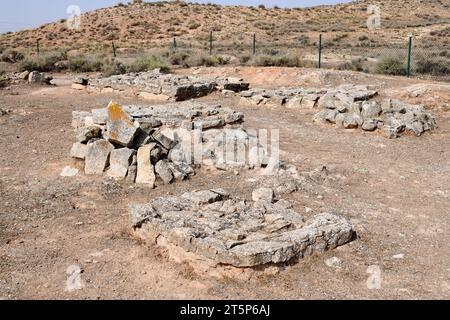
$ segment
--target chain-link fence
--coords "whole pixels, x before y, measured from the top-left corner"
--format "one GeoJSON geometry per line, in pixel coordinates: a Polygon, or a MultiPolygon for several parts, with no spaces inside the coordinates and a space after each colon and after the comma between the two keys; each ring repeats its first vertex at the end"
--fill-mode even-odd
{"type": "Polygon", "coordinates": [[[414,37],[408,37],[403,40],[379,45],[363,39],[354,45],[348,43],[344,44],[338,38],[329,39],[326,34],[301,38],[296,42],[259,42],[253,34],[247,34],[239,40],[218,40],[214,39],[214,34],[210,34],[204,43],[194,43],[180,39],[174,39],[170,46],[172,50],[180,50],[184,49],[199,50],[206,54],[217,55],[226,55],[237,57],[240,63],[267,66],[291,66],[325,68],[341,70],[349,70],[380,74],[437,79],[450,82],[450,45],[436,40],[435,46],[423,46],[419,41],[415,42],[414,37]]]}

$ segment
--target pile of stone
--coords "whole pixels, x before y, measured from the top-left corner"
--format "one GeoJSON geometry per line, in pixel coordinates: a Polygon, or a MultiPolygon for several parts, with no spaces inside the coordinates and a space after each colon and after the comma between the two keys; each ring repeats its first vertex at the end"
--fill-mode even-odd
{"type": "Polygon", "coordinates": [[[258,106],[263,105],[273,107],[302,108],[314,108],[316,105],[320,97],[326,93],[326,90],[318,89],[277,89],[273,90],[265,89],[252,89],[241,92],[241,96],[240,105],[256,105],[258,106]]]}
{"type": "Polygon", "coordinates": [[[236,267],[254,267],[264,265],[285,263],[300,259],[309,254],[333,249],[349,242],[354,238],[353,227],[347,219],[328,213],[322,213],[307,221],[302,215],[293,210],[292,206],[287,200],[274,201],[273,189],[257,189],[252,194],[253,202],[231,197],[225,190],[217,189],[187,192],[179,197],[169,197],[157,198],[147,204],[134,204],[130,206],[132,225],[137,235],[150,243],[156,243],[162,246],[173,245],[221,265],[230,265],[236,267]]]}
{"type": "Polygon", "coordinates": [[[29,71],[25,71],[20,75],[22,79],[27,79],[30,84],[50,85],[53,78],[52,76],[48,76],[44,73],[36,71],[28,72],[29,71]]]}
{"type": "MultiPolygon", "coordinates": [[[[118,92],[130,89],[136,94],[146,99],[183,101],[195,98],[206,96],[217,90],[225,92],[240,92],[249,88],[249,83],[239,78],[204,77],[192,76],[186,76],[162,73],[159,69],[151,72],[132,73],[107,77],[102,77],[90,79],[89,82],[89,89],[102,92],[118,92]]],[[[74,89],[81,89],[87,86],[88,84],[81,84],[77,82],[74,85],[74,89]]]]}
{"type": "Polygon", "coordinates": [[[384,135],[390,138],[395,138],[406,132],[411,132],[420,137],[424,132],[433,130],[437,127],[435,119],[422,106],[410,105],[398,100],[390,99],[378,101],[374,98],[379,94],[372,86],[347,84],[331,89],[280,89],[276,90],[256,89],[251,89],[240,93],[241,97],[240,104],[260,106],[296,108],[320,108],[319,112],[314,116],[314,120],[333,124],[348,129],[360,128],[365,131],[374,131],[380,128],[384,135]]]}
{"type": "Polygon", "coordinates": [[[411,132],[420,137],[424,132],[432,130],[437,127],[436,122],[432,115],[426,111],[424,107],[407,104],[398,100],[389,99],[385,99],[381,101],[369,100],[378,93],[373,90],[369,90],[363,86],[356,88],[353,86],[341,86],[335,90],[327,92],[318,102],[318,106],[321,110],[313,117],[317,121],[321,121],[334,124],[347,129],[351,129],[360,128],[365,131],[374,131],[378,129],[382,130],[382,133],[389,138],[397,138],[401,134],[405,132],[411,132]]]}
{"type": "Polygon", "coordinates": [[[227,137],[235,142],[235,138],[243,139],[245,145],[248,134],[241,128],[244,118],[243,114],[224,107],[197,102],[185,102],[173,104],[146,106],[126,106],[122,107],[112,101],[106,109],[95,109],[89,112],[81,111],[74,111],[72,123],[77,135],[77,141],[71,149],[71,156],[85,161],[85,173],[89,175],[106,173],[109,177],[117,179],[126,179],[130,181],[154,187],[157,180],[167,184],[177,180],[183,180],[194,174],[193,164],[198,165],[207,164],[216,166],[222,169],[226,169],[226,163],[221,160],[220,154],[227,137]],[[200,161],[195,161],[196,154],[191,149],[196,138],[201,147],[200,161]],[[227,135],[223,132],[232,133],[227,135]]]}

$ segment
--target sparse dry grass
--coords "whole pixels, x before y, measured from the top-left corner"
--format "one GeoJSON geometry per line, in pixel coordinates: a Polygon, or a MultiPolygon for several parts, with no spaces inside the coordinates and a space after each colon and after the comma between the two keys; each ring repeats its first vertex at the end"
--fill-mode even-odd
{"type": "Polygon", "coordinates": [[[316,65],[316,61],[319,32],[323,33],[324,55],[334,55],[332,68],[392,74],[401,73],[399,64],[392,60],[381,59],[380,63],[368,62],[365,58],[370,57],[378,59],[380,55],[372,56],[357,52],[370,52],[389,47],[395,42],[406,49],[408,33],[412,32],[415,39],[420,37],[420,41],[413,45],[429,49],[439,49],[443,54],[430,60],[414,59],[415,71],[442,75],[447,73],[450,48],[450,36],[448,24],[450,13],[444,1],[418,0],[408,0],[410,7],[433,8],[433,14],[417,14],[404,9],[404,4],[393,1],[374,0],[369,3],[379,5],[383,13],[382,29],[370,33],[365,26],[367,1],[355,2],[341,5],[299,9],[289,9],[201,4],[178,2],[168,2],[124,4],[83,14],[81,31],[67,29],[64,19],[35,29],[0,35],[0,60],[15,64],[22,70],[58,71],[63,67],[76,72],[101,71],[110,74],[134,71],[141,71],[174,66],[190,67],[199,66],[215,66],[234,63],[262,66],[312,67],[316,65]],[[258,56],[251,56],[252,33],[256,34],[258,56]],[[39,58],[35,54],[36,39],[40,39],[41,49],[46,52],[39,58]],[[213,31],[213,54],[209,55],[208,40],[209,31],[213,31]],[[118,58],[112,59],[112,40],[118,48],[118,58]],[[71,54],[65,58],[53,53],[62,50],[71,54]],[[178,50],[171,50],[174,36],[177,40],[178,50]],[[68,60],[56,69],[55,60],[68,60]],[[350,57],[345,57],[345,52],[348,48],[352,51],[350,57]]]}

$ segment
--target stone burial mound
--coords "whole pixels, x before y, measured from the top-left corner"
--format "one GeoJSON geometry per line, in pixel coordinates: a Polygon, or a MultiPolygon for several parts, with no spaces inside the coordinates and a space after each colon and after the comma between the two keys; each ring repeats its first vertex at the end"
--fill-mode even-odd
{"type": "Polygon", "coordinates": [[[410,132],[420,137],[424,132],[434,130],[437,126],[434,117],[421,106],[407,104],[398,100],[389,99],[385,99],[381,101],[368,100],[377,93],[372,94],[365,94],[363,90],[356,92],[350,90],[354,87],[348,87],[342,86],[336,90],[327,92],[318,102],[318,106],[321,110],[313,117],[317,121],[321,121],[334,124],[347,129],[351,129],[360,128],[365,131],[374,131],[380,129],[385,136],[389,138],[398,138],[402,133],[410,132]]]}
{"type": "Polygon", "coordinates": [[[238,92],[248,90],[250,85],[242,79],[236,78],[185,76],[161,73],[159,69],[152,72],[134,73],[89,79],[77,80],[72,87],[75,89],[82,89],[87,88],[91,90],[103,92],[118,92],[130,89],[134,93],[146,99],[162,100],[183,101],[208,95],[215,91],[226,92],[238,92]]]}
{"type": "Polygon", "coordinates": [[[205,260],[211,265],[223,265],[244,268],[287,263],[300,259],[307,255],[333,249],[352,241],[355,235],[353,228],[348,220],[331,213],[321,213],[306,222],[302,215],[294,211],[290,203],[284,199],[274,203],[273,191],[269,189],[258,189],[253,192],[253,203],[232,197],[223,189],[213,189],[189,192],[179,196],[157,198],[146,204],[132,204],[129,209],[133,228],[136,235],[145,241],[172,250],[174,247],[198,256],[195,260],[205,260]]]}
{"type": "Polygon", "coordinates": [[[345,129],[353,129],[360,128],[365,131],[372,131],[381,130],[384,135],[389,138],[398,138],[402,133],[411,132],[417,136],[421,136],[424,132],[433,130],[437,128],[436,122],[433,116],[425,110],[424,106],[411,105],[398,100],[390,99],[376,99],[378,92],[369,86],[348,84],[332,89],[279,89],[275,90],[257,89],[251,89],[240,93],[241,97],[240,105],[263,105],[271,107],[304,108],[311,109],[319,107],[320,111],[314,116],[314,121],[334,124],[345,129]]]}
{"type": "Polygon", "coordinates": [[[303,108],[314,108],[316,105],[320,97],[326,93],[326,90],[322,89],[304,89],[300,88],[296,89],[259,89],[255,88],[240,93],[241,98],[239,103],[242,105],[255,105],[259,106],[263,105],[271,107],[303,108]]]}
{"type": "Polygon", "coordinates": [[[102,175],[105,171],[107,176],[118,180],[125,179],[129,181],[154,187],[157,181],[169,184],[177,180],[183,180],[195,174],[194,169],[202,165],[211,166],[223,170],[241,168],[268,167],[270,160],[258,144],[253,147],[252,151],[266,156],[260,161],[255,161],[251,167],[244,162],[231,161],[224,157],[224,149],[230,142],[234,153],[235,144],[248,149],[250,137],[246,131],[241,128],[244,120],[244,115],[229,108],[218,105],[211,105],[199,102],[185,102],[173,104],[146,106],[120,106],[113,101],[104,109],[95,109],[89,112],[74,110],[72,124],[76,133],[77,142],[73,144],[70,154],[74,158],[84,160],[84,170],[87,175],[102,175]]]}

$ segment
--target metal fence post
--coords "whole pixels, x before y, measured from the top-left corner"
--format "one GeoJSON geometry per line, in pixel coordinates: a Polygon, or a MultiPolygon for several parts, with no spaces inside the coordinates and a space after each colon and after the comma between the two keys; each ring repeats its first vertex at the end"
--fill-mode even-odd
{"type": "Polygon", "coordinates": [[[319,38],[318,55],[318,66],[319,70],[321,68],[322,56],[322,34],[320,34],[319,38]]]}
{"type": "Polygon", "coordinates": [[[253,55],[256,55],[256,35],[254,32],[253,36],[252,47],[252,51],[253,55]]]}
{"type": "Polygon", "coordinates": [[[409,78],[411,74],[411,63],[412,45],[412,35],[409,35],[408,48],[408,53],[407,70],[407,77],[409,78]]]}
{"type": "Polygon", "coordinates": [[[116,54],[116,47],[114,41],[112,41],[113,56],[115,59],[117,55],[116,54]]]}
{"type": "Polygon", "coordinates": [[[209,37],[209,47],[210,55],[212,55],[213,47],[213,34],[211,30],[209,37]]]}

